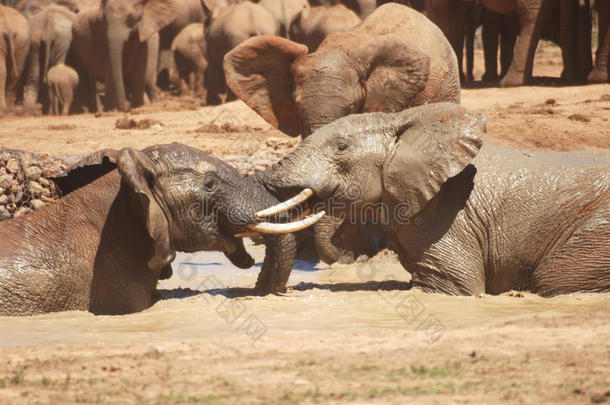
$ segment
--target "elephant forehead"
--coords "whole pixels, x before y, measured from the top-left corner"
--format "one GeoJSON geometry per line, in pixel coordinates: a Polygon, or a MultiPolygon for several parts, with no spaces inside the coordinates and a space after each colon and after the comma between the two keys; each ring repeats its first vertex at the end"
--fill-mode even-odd
{"type": "Polygon", "coordinates": [[[157,145],[144,149],[155,161],[164,161],[174,168],[189,168],[202,173],[221,168],[232,168],[228,164],[204,151],[179,143],[174,143],[165,145],[157,145]]]}

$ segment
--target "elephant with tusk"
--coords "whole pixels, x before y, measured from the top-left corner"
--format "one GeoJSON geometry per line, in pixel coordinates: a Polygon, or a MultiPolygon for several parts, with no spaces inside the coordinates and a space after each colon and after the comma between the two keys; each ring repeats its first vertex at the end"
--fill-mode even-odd
{"type": "MultiPolygon", "coordinates": [[[[583,291],[595,292],[610,291],[610,159],[608,155],[583,152],[526,153],[482,144],[486,129],[486,119],[453,103],[437,103],[412,108],[398,113],[370,113],[344,117],[318,130],[276,165],[257,175],[256,180],[278,195],[302,189],[301,196],[308,196],[327,205],[331,215],[342,215],[347,223],[360,223],[371,213],[370,206],[378,210],[375,218],[381,224],[402,264],[412,274],[412,285],[427,291],[456,295],[497,294],[510,290],[529,290],[544,296],[583,291]],[[346,192],[354,183],[359,185],[361,193],[351,196],[346,192]]],[[[333,239],[345,232],[343,225],[333,239]]],[[[300,196],[291,202],[302,203],[300,196]]]]}
{"type": "Polygon", "coordinates": [[[312,224],[324,214],[289,223],[280,213],[265,221],[253,215],[278,201],[261,186],[239,174],[236,169],[206,153],[182,144],[175,143],[150,147],[141,151],[130,149],[101,151],[88,156],[71,167],[67,176],[54,180],[64,196],[56,202],[28,215],[4,221],[0,225],[0,315],[24,315],[67,310],[87,310],[97,314],[121,314],[140,311],[153,304],[157,280],[172,276],[171,264],[177,251],[219,250],[223,252],[239,268],[250,268],[254,263],[238,234],[247,230],[263,233],[266,249],[266,257],[255,287],[257,293],[264,294],[281,291],[286,285],[293,263],[295,251],[294,236],[290,233],[312,224]]]}

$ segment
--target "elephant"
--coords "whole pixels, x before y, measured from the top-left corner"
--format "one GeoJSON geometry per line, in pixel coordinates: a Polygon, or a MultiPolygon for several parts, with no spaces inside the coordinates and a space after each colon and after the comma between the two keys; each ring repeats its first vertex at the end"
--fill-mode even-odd
{"type": "Polygon", "coordinates": [[[604,83],[609,81],[610,75],[609,71],[610,67],[609,58],[610,60],[610,31],[609,27],[610,23],[610,2],[602,0],[595,1],[595,6],[598,17],[598,42],[595,59],[595,65],[586,80],[590,83],[604,83]]]}
{"type": "MultiPolygon", "coordinates": [[[[306,137],[318,128],[339,118],[353,113],[378,111],[393,112],[428,102],[447,101],[460,103],[460,83],[455,53],[440,29],[420,13],[406,6],[389,3],[378,8],[363,22],[347,32],[330,34],[312,55],[305,46],[280,37],[266,35],[249,39],[226,55],[224,62],[226,80],[233,92],[267,121],[288,135],[306,137]]],[[[343,254],[331,244],[330,237],[341,221],[329,215],[314,228],[316,250],[321,259],[328,264],[337,261],[348,262],[359,253],[343,254]]]]}
{"type": "Polygon", "coordinates": [[[47,76],[47,80],[48,98],[51,104],[50,113],[54,115],[68,115],[72,104],[79,80],[77,72],[72,68],[62,63],[58,63],[49,69],[47,76]]]}
{"type": "MultiPolygon", "coordinates": [[[[53,4],[29,18],[30,32],[30,47],[26,65],[24,99],[24,111],[31,114],[35,111],[41,84],[45,83],[49,68],[54,65],[66,63],[72,40],[72,25],[77,15],[65,7],[53,4]]],[[[43,98],[43,111],[48,111],[50,101],[43,98]]]]}
{"type": "MultiPolygon", "coordinates": [[[[221,103],[221,95],[227,93],[227,85],[223,71],[223,59],[228,52],[241,43],[252,37],[268,34],[275,35],[279,32],[277,23],[272,15],[261,5],[246,1],[224,7],[217,7],[212,10],[205,9],[208,16],[204,22],[205,38],[208,56],[208,65],[205,76],[205,85],[207,92],[207,97],[206,101],[208,105],[216,105],[221,103]]],[[[227,101],[232,98],[232,94],[227,94],[227,101]]]]}
{"type": "Polygon", "coordinates": [[[484,6],[488,9],[504,15],[516,13],[520,28],[514,47],[514,57],[506,74],[499,84],[504,87],[524,85],[531,77],[535,53],[539,39],[544,36],[561,46],[564,71],[562,76],[566,81],[571,83],[585,81],[592,65],[591,48],[591,34],[589,0],[482,0],[484,6]]]}
{"type": "Polygon", "coordinates": [[[21,80],[27,56],[29,45],[29,25],[27,19],[14,9],[0,5],[0,116],[4,114],[9,108],[12,108],[20,92],[21,84],[21,80]]]}
{"type": "Polygon", "coordinates": [[[126,111],[145,103],[145,91],[150,99],[154,100],[157,96],[156,79],[156,70],[159,48],[159,40],[158,31],[171,22],[177,6],[175,0],[102,0],[100,4],[86,9],[77,14],[73,27],[73,48],[75,55],[75,66],[81,78],[81,90],[89,99],[89,110],[97,108],[95,100],[95,81],[103,81],[106,85],[105,108],[126,111]]]}
{"type": "Polygon", "coordinates": [[[275,19],[278,25],[278,35],[292,40],[289,33],[291,23],[298,14],[310,7],[307,0],[262,0],[258,3],[265,8],[275,19]]]}
{"type": "Polygon", "coordinates": [[[362,21],[356,13],[341,4],[328,7],[319,6],[305,9],[295,16],[290,26],[290,34],[289,38],[296,42],[304,44],[308,47],[309,52],[315,52],[324,39],[330,34],[334,32],[338,32],[347,31],[362,21]]]}
{"type": "Polygon", "coordinates": [[[17,5],[16,9],[28,18],[29,18],[49,7],[53,5],[62,6],[68,9],[75,14],[88,7],[96,3],[97,0],[22,0],[17,5]]]}
{"type": "Polygon", "coordinates": [[[206,49],[202,23],[193,23],[186,26],[175,38],[172,44],[172,53],[173,63],[170,65],[174,71],[170,75],[170,79],[176,86],[181,94],[191,91],[196,95],[205,98],[205,89],[203,85],[205,71],[208,64],[206,54],[206,49]]]}
{"type": "Polygon", "coordinates": [[[171,56],[171,47],[174,40],[179,33],[188,25],[194,23],[203,23],[205,17],[204,8],[202,7],[201,0],[181,0],[175,10],[173,18],[169,24],[162,28],[159,32],[159,48],[157,69],[156,76],[161,88],[165,88],[168,83],[164,72],[169,72],[171,56]]]}
{"type": "Polygon", "coordinates": [[[353,11],[363,20],[376,10],[377,4],[377,0],[310,0],[310,6],[323,6],[328,7],[333,6],[338,4],[342,4],[353,11]]]}
{"type": "Polygon", "coordinates": [[[515,14],[500,14],[488,9],[483,8],[482,23],[482,38],[484,54],[485,70],[482,80],[486,82],[496,82],[503,78],[507,73],[513,58],[515,41],[516,41],[519,24],[515,14]],[[500,43],[500,73],[498,76],[498,68],[497,64],[498,56],[498,43],[500,43]]]}
{"type": "Polygon", "coordinates": [[[254,217],[257,210],[278,203],[265,189],[239,174],[233,167],[206,153],[182,144],[175,144],[151,146],[141,151],[130,148],[119,150],[103,150],[88,156],[71,167],[67,176],[55,180],[64,197],[36,212],[0,223],[0,233],[5,236],[0,240],[0,315],[25,315],[68,310],[87,310],[95,314],[124,314],[143,310],[152,305],[157,281],[172,276],[171,264],[177,251],[220,250],[239,268],[248,268],[254,263],[237,234],[245,230],[265,233],[266,257],[256,285],[257,292],[267,293],[285,285],[292,267],[294,255],[294,237],[289,228],[299,224],[262,222],[254,217]],[[266,234],[270,226],[276,234],[266,234]]]}
{"type": "MultiPolygon", "coordinates": [[[[314,196],[313,212],[322,207],[334,215],[343,214],[346,222],[359,223],[366,217],[379,221],[405,269],[412,275],[412,285],[425,291],[454,295],[498,294],[511,290],[527,290],[545,296],[584,291],[610,291],[610,155],[566,152],[529,153],[481,144],[486,132],[486,119],[454,103],[433,103],[396,113],[351,114],[325,126],[306,139],[293,151],[259,177],[258,181],[274,193],[286,190],[314,196]],[[360,193],[346,192],[355,185],[359,187],[360,193]]],[[[282,205],[287,210],[297,204],[291,203],[282,205]]],[[[299,199],[301,206],[309,202],[299,199]]]]}

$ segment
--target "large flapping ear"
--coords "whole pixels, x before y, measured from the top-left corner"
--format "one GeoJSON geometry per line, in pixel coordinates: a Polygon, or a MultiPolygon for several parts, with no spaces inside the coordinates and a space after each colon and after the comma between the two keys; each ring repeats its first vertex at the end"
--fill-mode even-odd
{"type": "Polygon", "coordinates": [[[291,66],[296,57],[308,54],[308,48],[304,45],[274,35],[264,35],[251,38],[241,44],[225,55],[224,60],[224,70],[227,83],[233,92],[268,122],[288,135],[295,136],[301,134],[301,123],[292,92],[293,88],[293,80],[291,70],[291,66]]]}
{"type": "Polygon", "coordinates": [[[366,85],[366,99],[363,108],[363,112],[397,112],[416,105],[414,102],[416,97],[425,87],[428,81],[430,66],[430,58],[396,34],[381,35],[366,41],[348,52],[350,56],[363,61],[368,70],[364,73],[366,85]]]}
{"type": "Polygon", "coordinates": [[[396,140],[389,148],[389,152],[383,167],[384,200],[389,198],[394,203],[406,203],[411,217],[419,212],[439,191],[441,187],[448,179],[457,175],[471,162],[482,146],[482,139],[486,132],[486,119],[455,104],[447,103],[438,103],[413,108],[394,115],[396,122],[396,140]]]}
{"type": "Polygon", "coordinates": [[[177,6],[175,0],[147,0],[144,5],[142,18],[138,25],[139,38],[141,42],[145,41],[175,19],[177,6]]]}
{"type": "Polygon", "coordinates": [[[173,261],[175,257],[175,251],[172,246],[169,230],[169,223],[161,207],[152,191],[151,186],[154,180],[155,173],[152,162],[146,153],[127,148],[121,151],[118,162],[118,168],[124,182],[134,192],[136,200],[136,206],[141,210],[142,218],[149,235],[153,242],[153,254],[147,264],[152,271],[159,271],[173,261]]]}
{"type": "Polygon", "coordinates": [[[53,179],[56,185],[64,196],[92,182],[98,178],[108,173],[116,168],[118,159],[119,151],[110,149],[105,149],[89,155],[81,159],[67,169],[67,174],[61,177],[57,177],[53,179]]]}

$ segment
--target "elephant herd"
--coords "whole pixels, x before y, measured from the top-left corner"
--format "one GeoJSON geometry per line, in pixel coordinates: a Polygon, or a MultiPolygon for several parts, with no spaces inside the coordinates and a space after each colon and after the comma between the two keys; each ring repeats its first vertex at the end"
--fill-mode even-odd
{"type": "MultiPolygon", "coordinates": [[[[218,104],[237,95],[249,103],[260,104],[260,100],[244,99],[243,93],[253,93],[252,89],[244,90],[242,84],[227,81],[227,70],[236,70],[224,57],[250,38],[270,34],[264,52],[270,51],[275,44],[295,55],[268,54],[271,65],[304,54],[319,60],[333,53],[336,49],[350,47],[358,34],[362,35],[365,26],[380,33],[396,34],[397,27],[386,21],[386,16],[405,24],[400,45],[407,50],[409,80],[401,82],[401,87],[411,86],[410,92],[416,91],[418,76],[424,69],[410,52],[425,42],[434,42],[433,48],[452,48],[456,55],[461,82],[472,79],[474,33],[477,25],[483,24],[482,36],[485,54],[485,73],[482,80],[495,81],[501,78],[501,86],[526,84],[531,76],[536,47],[540,38],[551,39],[561,47],[564,67],[562,78],[569,82],[608,82],[609,32],[610,9],[607,1],[595,1],[598,20],[598,45],[594,65],[591,53],[591,0],[529,0],[525,1],[471,0],[436,0],[402,1],[405,8],[425,12],[428,17],[410,15],[402,10],[401,17],[380,11],[385,1],[378,0],[262,0],[258,2],[230,0],[20,0],[16,9],[0,6],[0,113],[22,102],[24,113],[34,113],[40,101],[43,112],[58,113],[117,109],[123,111],[154,101],[159,96],[159,88],[167,90],[171,84],[181,93],[192,92],[210,104],[218,104]],[[48,71],[57,64],[65,64],[54,75],[55,83],[48,84],[48,71]],[[468,53],[466,73],[461,69],[464,39],[468,53]],[[501,45],[501,72],[497,70],[498,41],[501,45]],[[430,25],[432,20],[446,38],[441,38],[430,25]],[[429,38],[424,32],[433,32],[429,38]]],[[[368,110],[356,104],[351,112],[368,110]]],[[[354,92],[363,86],[349,83],[354,92]]],[[[255,47],[249,51],[262,53],[263,49],[255,47]]],[[[274,87],[289,86],[288,81],[274,87]]]]}
{"type": "MultiPolygon", "coordinates": [[[[0,223],[0,315],[21,315],[66,310],[88,310],[97,314],[120,314],[143,310],[154,303],[157,280],[171,277],[175,251],[221,250],[236,267],[249,268],[254,262],[244,247],[243,237],[260,237],[266,246],[265,259],[253,292],[261,295],[285,290],[302,233],[308,231],[323,262],[352,261],[381,234],[412,278],[411,285],[425,291],[457,295],[496,294],[511,290],[528,290],[546,296],[583,291],[610,291],[610,160],[606,155],[587,153],[526,153],[484,145],[487,119],[460,106],[460,80],[457,56],[440,28],[415,9],[395,3],[381,5],[350,30],[329,33],[312,54],[307,46],[266,31],[255,15],[262,5],[247,2],[216,6],[203,2],[205,48],[197,47],[197,30],[184,35],[192,51],[207,50],[205,82],[208,99],[236,95],[273,126],[304,141],[270,168],[246,177],[216,157],[182,144],[158,145],[144,149],[102,150],[83,159],[54,181],[64,197],[41,210],[0,223]],[[216,88],[209,86],[212,71],[216,88]]],[[[100,6],[79,11],[73,25],[72,47],[92,56],[101,48],[121,62],[104,71],[105,61],[89,60],[92,76],[79,75],[79,83],[105,81],[105,103],[123,109],[156,97],[155,75],[146,60],[160,61],[178,47],[157,39],[175,14],[170,1],[144,0],[133,10],[128,3],[103,0],[100,6]],[[109,37],[100,43],[93,39],[105,31],[109,37]]],[[[315,12],[306,6],[295,13],[315,12]]]]}

